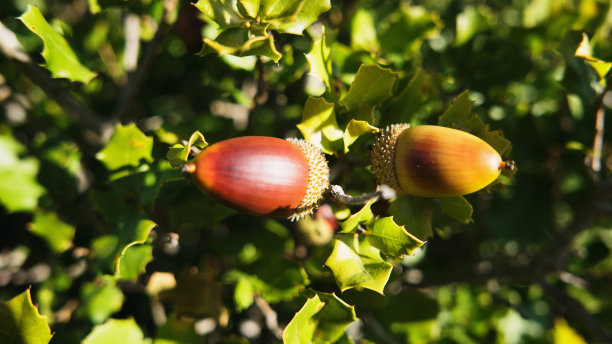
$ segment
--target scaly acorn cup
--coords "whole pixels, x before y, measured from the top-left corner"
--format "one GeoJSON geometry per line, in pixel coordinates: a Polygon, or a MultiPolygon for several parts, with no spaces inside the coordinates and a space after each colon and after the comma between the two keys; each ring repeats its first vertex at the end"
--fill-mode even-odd
{"type": "Polygon", "coordinates": [[[426,125],[412,127],[408,124],[397,124],[387,127],[377,138],[372,150],[372,168],[379,183],[388,185],[400,193],[424,197],[450,197],[463,195],[475,192],[487,186],[497,178],[503,169],[514,169],[514,161],[503,161],[498,152],[487,143],[478,137],[463,131],[446,127],[426,125]]]}
{"type": "Polygon", "coordinates": [[[230,139],[216,143],[207,147],[195,157],[185,170],[191,174],[198,187],[221,202],[235,209],[263,216],[284,217],[294,220],[301,218],[310,213],[317,207],[329,185],[329,170],[325,158],[318,148],[303,140],[295,139],[286,140],[270,137],[250,136],[230,139]]]}

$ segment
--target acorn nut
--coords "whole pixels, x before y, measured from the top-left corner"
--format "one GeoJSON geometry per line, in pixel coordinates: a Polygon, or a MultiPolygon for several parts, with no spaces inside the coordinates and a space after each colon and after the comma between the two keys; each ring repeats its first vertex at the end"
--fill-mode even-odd
{"type": "Polygon", "coordinates": [[[198,187],[222,203],[238,210],[258,215],[277,217],[284,217],[294,220],[301,218],[310,213],[317,207],[329,185],[329,169],[326,161],[319,149],[303,140],[293,139],[285,140],[271,137],[257,136],[249,136],[230,139],[216,143],[207,147],[195,157],[185,170],[191,174],[198,187]]]}
{"type": "Polygon", "coordinates": [[[377,139],[372,151],[372,168],[379,184],[386,184],[398,191],[398,193],[424,197],[450,197],[463,195],[475,192],[487,186],[497,178],[503,169],[514,169],[514,161],[504,161],[495,149],[478,137],[460,130],[439,126],[425,125],[412,127],[408,124],[395,124],[385,129],[377,139]]]}

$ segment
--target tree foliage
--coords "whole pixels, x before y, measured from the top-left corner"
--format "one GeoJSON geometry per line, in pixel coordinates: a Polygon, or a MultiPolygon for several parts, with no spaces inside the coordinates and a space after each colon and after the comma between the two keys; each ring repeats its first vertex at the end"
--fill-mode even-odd
{"type": "Polygon", "coordinates": [[[42,0],[34,2],[7,0],[0,3],[0,225],[0,340],[9,343],[366,343],[479,342],[518,343],[612,342],[612,208],[612,148],[606,115],[612,111],[612,4],[606,0],[445,1],[211,0],[187,1],[42,0]],[[371,194],[378,186],[369,164],[370,148],[380,130],[397,123],[439,125],[464,130],[487,141],[505,159],[516,160],[518,170],[504,173],[491,185],[478,193],[451,198],[371,197],[354,204],[331,192],[315,214],[297,222],[240,213],[203,194],[183,172],[196,152],[217,141],[240,136],[301,137],[320,148],[331,167],[331,182],[349,195],[371,194]]]}

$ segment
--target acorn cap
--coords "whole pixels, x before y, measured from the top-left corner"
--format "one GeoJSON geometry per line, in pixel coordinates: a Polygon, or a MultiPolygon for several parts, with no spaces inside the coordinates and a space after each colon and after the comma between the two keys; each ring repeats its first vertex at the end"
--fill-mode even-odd
{"type": "Polygon", "coordinates": [[[326,160],[320,149],[302,139],[289,138],[286,140],[297,146],[303,152],[308,164],[308,184],[306,193],[298,206],[287,218],[293,221],[300,219],[312,213],[322,200],[324,193],[329,189],[329,168],[326,160]]]}
{"type": "Polygon", "coordinates": [[[394,166],[394,162],[397,139],[404,130],[410,127],[410,124],[393,124],[381,131],[379,136],[377,136],[375,143],[372,149],[371,160],[372,169],[377,179],[379,184],[387,185],[395,190],[400,194],[404,194],[399,185],[397,179],[394,166]]]}

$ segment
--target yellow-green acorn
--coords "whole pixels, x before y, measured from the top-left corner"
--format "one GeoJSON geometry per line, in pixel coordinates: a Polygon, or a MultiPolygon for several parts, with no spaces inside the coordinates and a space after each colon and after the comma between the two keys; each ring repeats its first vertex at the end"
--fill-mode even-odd
{"type": "Polygon", "coordinates": [[[235,209],[258,215],[277,217],[284,217],[294,220],[301,218],[310,213],[318,206],[329,186],[329,169],[325,158],[318,148],[303,140],[293,139],[285,140],[271,137],[257,136],[249,136],[225,140],[207,147],[195,157],[185,170],[192,175],[198,187],[221,202],[235,209]]]}
{"type": "Polygon", "coordinates": [[[379,183],[388,185],[400,193],[424,197],[450,197],[463,195],[475,192],[487,186],[497,178],[503,169],[514,169],[514,163],[510,161],[503,161],[498,152],[486,142],[478,137],[463,131],[446,127],[426,125],[412,127],[408,124],[397,124],[387,127],[377,138],[372,151],[372,168],[379,183]]]}

